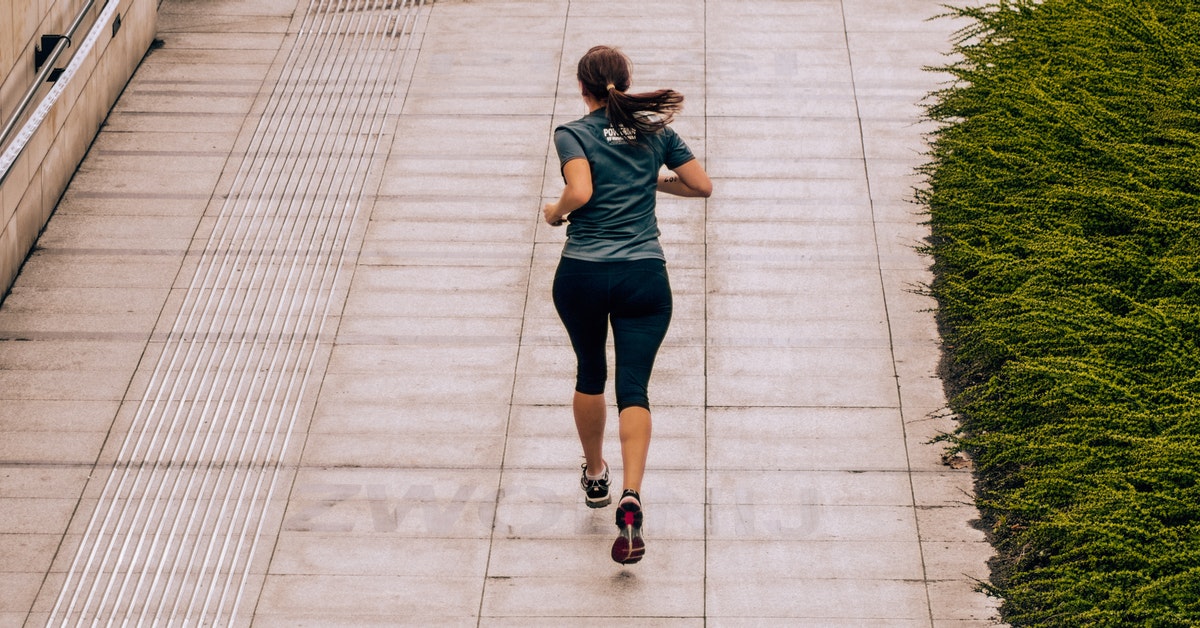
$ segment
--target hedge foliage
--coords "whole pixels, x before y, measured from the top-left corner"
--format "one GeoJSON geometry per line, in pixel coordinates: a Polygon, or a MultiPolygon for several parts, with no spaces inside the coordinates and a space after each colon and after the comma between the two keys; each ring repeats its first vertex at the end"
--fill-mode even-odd
{"type": "Polygon", "coordinates": [[[928,112],[942,127],[933,137],[927,189],[918,194],[930,210],[936,296],[946,349],[945,373],[962,426],[954,440],[975,459],[981,505],[999,554],[991,585],[1003,599],[1002,618],[1016,626],[1200,626],[1200,3],[1196,0],[1004,0],[981,7],[950,9],[972,25],[959,33],[947,88],[935,94],[928,112]]]}

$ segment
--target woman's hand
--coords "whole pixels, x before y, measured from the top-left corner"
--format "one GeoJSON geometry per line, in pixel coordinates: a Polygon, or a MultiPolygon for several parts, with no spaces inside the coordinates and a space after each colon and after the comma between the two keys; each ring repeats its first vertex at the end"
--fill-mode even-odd
{"type": "Polygon", "coordinates": [[[543,210],[545,221],[551,226],[561,226],[564,222],[564,217],[559,215],[558,210],[558,202],[548,203],[544,206],[543,210]]]}

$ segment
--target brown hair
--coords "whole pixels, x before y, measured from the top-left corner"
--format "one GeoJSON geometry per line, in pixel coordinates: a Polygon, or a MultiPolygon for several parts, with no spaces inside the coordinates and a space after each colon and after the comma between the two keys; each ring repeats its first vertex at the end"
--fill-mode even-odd
{"type": "MultiPolygon", "coordinates": [[[[631,62],[625,54],[616,48],[607,46],[594,46],[578,62],[577,77],[585,90],[597,101],[607,101],[607,114],[610,122],[615,126],[624,126],[643,134],[655,134],[671,122],[674,115],[681,110],[684,98],[682,94],[674,90],[665,89],[644,93],[627,93],[631,80],[631,62]]],[[[636,142],[635,138],[628,138],[636,142]]]]}

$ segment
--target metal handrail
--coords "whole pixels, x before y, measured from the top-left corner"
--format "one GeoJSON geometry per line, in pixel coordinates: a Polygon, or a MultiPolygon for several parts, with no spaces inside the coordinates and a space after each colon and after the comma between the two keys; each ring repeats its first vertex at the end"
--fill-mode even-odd
{"type": "MultiPolygon", "coordinates": [[[[52,50],[43,62],[42,66],[30,87],[0,133],[0,155],[7,149],[11,136],[25,116],[39,91],[55,69],[56,62],[64,50],[71,45],[72,39],[95,4],[95,0],[87,0],[66,33],[57,39],[52,50]]],[[[0,183],[7,177],[8,168],[0,173],[0,183]]]]}

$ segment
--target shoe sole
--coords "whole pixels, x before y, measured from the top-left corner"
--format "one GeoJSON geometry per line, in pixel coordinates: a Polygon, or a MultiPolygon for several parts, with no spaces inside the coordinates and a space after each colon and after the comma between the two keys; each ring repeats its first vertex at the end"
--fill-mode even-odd
{"type": "Polygon", "coordinates": [[[611,554],[613,561],[622,564],[633,564],[638,562],[644,557],[645,547],[641,534],[642,520],[642,512],[639,504],[634,503],[620,504],[616,512],[616,521],[620,532],[612,547],[611,554]]]}
{"type": "Polygon", "coordinates": [[[587,507],[595,509],[605,507],[611,503],[611,497],[607,496],[598,499],[594,499],[585,495],[585,503],[587,507]]]}

